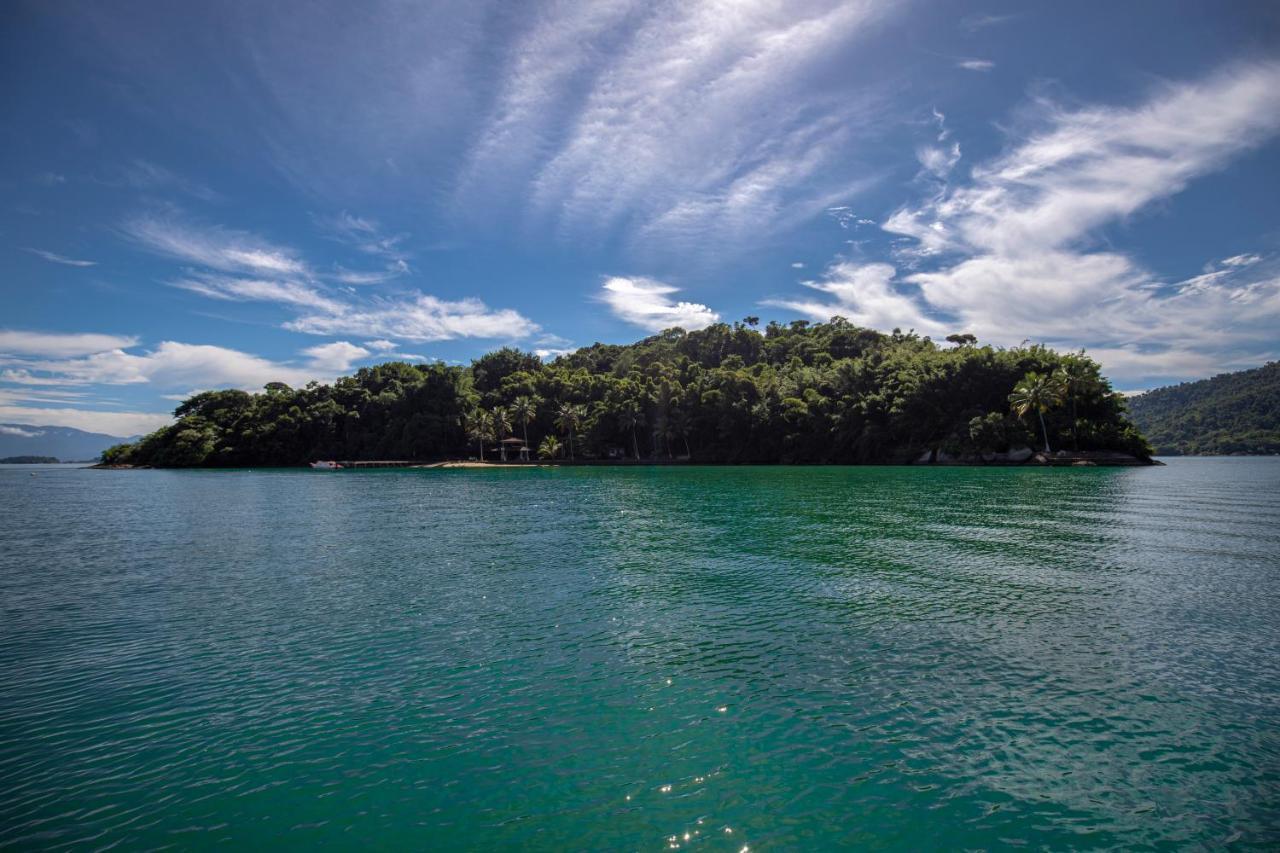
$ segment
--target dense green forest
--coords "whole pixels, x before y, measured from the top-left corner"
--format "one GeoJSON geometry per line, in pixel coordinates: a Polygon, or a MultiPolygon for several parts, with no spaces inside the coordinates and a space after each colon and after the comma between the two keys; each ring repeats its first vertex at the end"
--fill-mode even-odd
{"type": "Polygon", "coordinates": [[[1133,418],[1160,455],[1280,454],[1280,362],[1272,362],[1260,368],[1221,375],[1208,379],[1156,389],[1130,399],[1129,405],[1133,418]]]}
{"type": "Polygon", "coordinates": [[[761,332],[755,317],[737,324],[718,324],[690,334],[675,328],[630,345],[597,344],[547,362],[508,347],[485,355],[466,367],[395,362],[360,369],[354,376],[297,389],[273,382],[259,395],[231,389],[197,394],[176,407],[176,422],[130,445],[120,445],[103,454],[105,463],[164,466],[299,465],[318,458],[423,460],[470,457],[494,459],[498,441],[517,436],[544,459],[688,459],[707,462],[868,463],[913,461],[928,451],[969,458],[1023,446],[1121,451],[1145,457],[1150,448],[1124,414],[1124,402],[1084,353],[1060,354],[1040,346],[1004,349],[978,345],[972,335],[951,335],[944,345],[912,333],[881,333],[834,318],[830,323],[771,323],[761,332]]]}

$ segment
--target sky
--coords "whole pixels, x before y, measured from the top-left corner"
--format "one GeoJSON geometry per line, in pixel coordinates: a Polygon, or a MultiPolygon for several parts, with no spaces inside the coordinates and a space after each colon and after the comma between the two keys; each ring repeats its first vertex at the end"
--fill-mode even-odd
{"type": "Polygon", "coordinates": [[[909,0],[598,0],[594,2],[52,2],[0,7],[0,421],[134,435],[165,424],[178,400],[203,389],[324,381],[388,359],[461,363],[508,344],[548,357],[598,341],[626,343],[675,325],[689,330],[745,318],[824,321],[835,315],[878,330],[912,329],[938,340],[962,331],[999,347],[1031,342],[1090,352],[1119,389],[1133,391],[1260,365],[1280,354],[1280,6],[1272,2],[913,2],[909,0]]]}

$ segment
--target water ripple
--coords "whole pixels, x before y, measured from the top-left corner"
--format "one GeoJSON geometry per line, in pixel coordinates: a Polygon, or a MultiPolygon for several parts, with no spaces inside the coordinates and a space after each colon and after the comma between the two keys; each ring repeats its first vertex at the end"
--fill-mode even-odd
{"type": "Polygon", "coordinates": [[[678,468],[375,472],[52,472],[37,478],[0,473],[0,647],[0,846],[17,848],[237,846],[760,850],[847,847],[1275,847],[1280,840],[1280,471],[1278,460],[1175,460],[1168,468],[1132,470],[678,468]]]}

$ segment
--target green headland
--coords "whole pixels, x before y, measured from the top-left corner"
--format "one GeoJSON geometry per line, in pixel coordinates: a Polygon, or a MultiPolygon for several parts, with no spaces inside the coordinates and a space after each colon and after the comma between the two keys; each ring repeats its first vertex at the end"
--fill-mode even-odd
{"type": "Polygon", "coordinates": [[[1125,402],[1086,353],[1059,353],[1038,344],[1007,349],[981,345],[969,334],[954,334],[941,343],[911,332],[879,333],[834,317],[829,323],[769,323],[763,330],[754,316],[689,333],[675,328],[629,345],[596,344],[545,362],[534,354],[504,347],[463,366],[393,362],[366,368],[332,383],[295,388],[271,382],[261,394],[227,389],[194,394],[175,409],[175,423],[103,454],[103,464],[163,467],[295,466],[318,460],[562,459],[572,461],[688,461],[704,463],[887,464],[946,462],[979,464],[1148,462],[1152,449],[1127,416],[1125,402]]]}

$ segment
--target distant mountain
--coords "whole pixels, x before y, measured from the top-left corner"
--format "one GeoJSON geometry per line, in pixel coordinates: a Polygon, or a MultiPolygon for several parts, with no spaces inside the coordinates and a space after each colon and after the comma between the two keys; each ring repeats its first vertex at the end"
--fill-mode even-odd
{"type": "Polygon", "coordinates": [[[1156,389],[1128,399],[1130,417],[1155,448],[1158,455],[1251,455],[1280,453],[1280,362],[1271,362],[1260,368],[1215,376],[1209,379],[1156,389]]]}
{"type": "Polygon", "coordinates": [[[135,439],[88,432],[66,427],[50,426],[33,426],[20,424],[0,423],[0,457],[21,456],[52,456],[64,461],[79,461],[96,459],[107,447],[135,439]]]}

